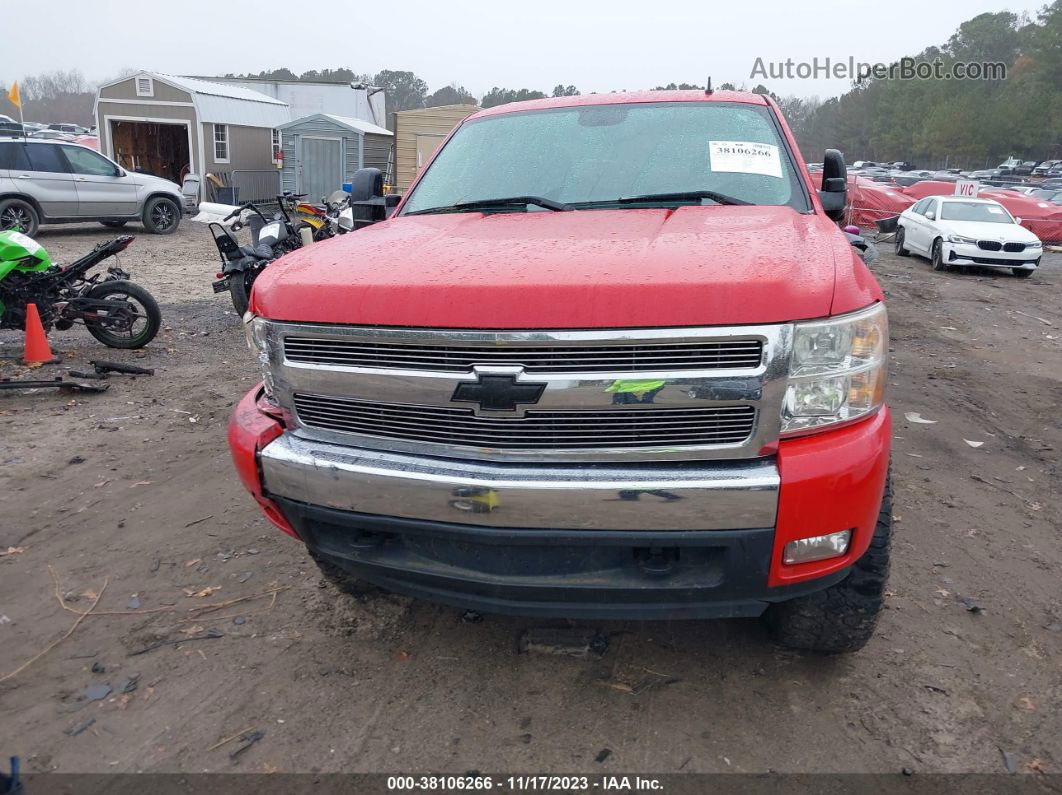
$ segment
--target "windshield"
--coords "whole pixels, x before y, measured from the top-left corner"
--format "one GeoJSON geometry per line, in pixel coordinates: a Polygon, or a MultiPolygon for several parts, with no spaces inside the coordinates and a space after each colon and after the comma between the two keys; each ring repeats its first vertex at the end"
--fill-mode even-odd
{"type": "MultiPolygon", "coordinates": [[[[810,209],[795,167],[768,107],[710,102],[585,106],[503,114],[465,123],[442,149],[408,199],[403,214],[492,199],[534,197],[580,209],[614,205],[620,199],[642,198],[622,206],[740,203],[792,206],[800,210],[810,209]],[[677,198],[675,194],[713,193],[739,201],[726,203],[706,196],[677,198]]],[[[523,203],[505,204],[503,211],[545,211],[541,204],[523,203]]]]}
{"type": "Polygon", "coordinates": [[[1001,205],[966,202],[944,202],[941,211],[941,220],[1000,223],[1008,224],[1013,223],[1013,219],[1001,205]]]}

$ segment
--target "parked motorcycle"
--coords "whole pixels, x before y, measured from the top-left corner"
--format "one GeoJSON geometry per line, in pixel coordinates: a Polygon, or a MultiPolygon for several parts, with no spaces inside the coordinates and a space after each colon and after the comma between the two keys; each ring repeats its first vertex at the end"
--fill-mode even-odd
{"type": "Polygon", "coordinates": [[[328,221],[332,229],[332,234],[343,234],[354,229],[354,219],[350,193],[341,190],[335,192],[325,199],[328,221]]]}
{"type": "Polygon", "coordinates": [[[295,229],[300,235],[305,227],[309,232],[312,243],[331,237],[334,233],[332,228],[329,224],[327,207],[304,201],[306,194],[294,194],[289,192],[278,198],[282,208],[293,220],[295,229]]]}
{"type": "Polygon", "coordinates": [[[295,215],[297,232],[303,224],[311,229],[313,243],[317,242],[351,230],[353,226],[353,215],[349,212],[350,204],[350,194],[340,189],[322,200],[321,205],[299,200],[305,197],[305,194],[283,194],[288,201],[287,210],[295,215]]]}
{"type": "Polygon", "coordinates": [[[215,293],[229,292],[235,310],[241,316],[247,311],[250,295],[254,280],[269,263],[286,253],[300,247],[303,241],[297,230],[295,223],[289,214],[283,196],[277,196],[281,211],[269,220],[253,202],[247,202],[236,208],[220,222],[212,222],[208,226],[220,255],[223,267],[212,286],[215,293]],[[244,224],[242,219],[246,218],[252,234],[252,243],[248,246],[241,246],[224,224],[237,217],[241,219],[230,225],[233,232],[242,229],[244,224]]]}
{"type": "Polygon", "coordinates": [[[43,247],[33,239],[17,231],[0,231],[0,328],[25,329],[27,303],[36,304],[45,329],[69,330],[75,322],[83,322],[91,335],[108,347],[129,349],[143,347],[155,337],[161,325],[161,313],[157,303],[146,289],[130,281],[130,274],[115,264],[108,267],[106,276],[87,274],[94,267],[125,250],[136,238],[126,235],[98,245],[88,254],[65,267],[55,265],[43,247]]]}
{"type": "Polygon", "coordinates": [[[215,293],[229,292],[236,312],[242,316],[247,310],[254,280],[270,262],[296,248],[385,219],[390,208],[398,203],[400,196],[382,197],[382,175],[378,169],[364,168],[355,172],[352,183],[354,192],[336,191],[325,199],[322,206],[300,201],[306,195],[287,192],[277,196],[279,211],[272,220],[267,219],[255,204],[248,202],[235,208],[219,221],[212,221],[208,224],[220,255],[223,267],[212,286],[215,293]],[[241,246],[232,233],[241,229],[245,218],[252,231],[251,246],[241,246]],[[236,217],[241,219],[229,224],[236,217]]]}

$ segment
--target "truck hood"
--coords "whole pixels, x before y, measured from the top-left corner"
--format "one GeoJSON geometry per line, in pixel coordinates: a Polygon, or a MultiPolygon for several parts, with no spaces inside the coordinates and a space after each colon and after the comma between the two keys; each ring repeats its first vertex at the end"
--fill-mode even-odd
{"type": "MultiPolygon", "coordinates": [[[[341,324],[452,328],[623,328],[771,323],[830,316],[837,271],[863,267],[839,230],[823,216],[799,213],[788,207],[700,206],[676,209],[638,209],[490,214],[466,213],[399,217],[289,254],[265,270],[254,285],[251,310],[274,320],[341,324]]],[[[865,267],[855,285],[846,287],[846,300],[859,308],[881,296],[865,267]]]]}

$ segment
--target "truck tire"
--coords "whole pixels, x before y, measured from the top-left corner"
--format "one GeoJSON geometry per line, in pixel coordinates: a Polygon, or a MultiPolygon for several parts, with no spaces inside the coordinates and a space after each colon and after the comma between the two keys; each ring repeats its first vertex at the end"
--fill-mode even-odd
{"type": "Polygon", "coordinates": [[[26,201],[18,198],[10,198],[0,202],[0,230],[6,230],[18,228],[22,233],[29,237],[34,237],[38,231],[40,219],[33,205],[26,201]]]}
{"type": "Polygon", "coordinates": [[[880,612],[883,608],[885,589],[889,571],[892,528],[891,499],[891,475],[887,480],[874,534],[867,552],[854,565],[844,580],[826,589],[787,601],[771,605],[764,615],[775,641],[784,646],[830,654],[853,652],[863,648],[872,636],[880,612]]]}
{"type": "Polygon", "coordinates": [[[364,596],[380,591],[378,587],[370,583],[358,579],[348,572],[332,563],[311,549],[308,549],[310,556],[318,567],[324,579],[340,592],[352,596],[364,596]]]}

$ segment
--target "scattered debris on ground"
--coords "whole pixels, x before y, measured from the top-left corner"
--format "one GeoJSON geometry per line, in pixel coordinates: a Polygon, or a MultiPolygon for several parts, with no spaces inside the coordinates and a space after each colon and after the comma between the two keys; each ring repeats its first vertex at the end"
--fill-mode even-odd
{"type": "Polygon", "coordinates": [[[240,736],[241,743],[234,750],[229,753],[229,758],[235,760],[244,752],[257,742],[264,738],[265,734],[261,731],[253,731],[240,736]]]}
{"type": "Polygon", "coordinates": [[[536,627],[525,630],[519,638],[518,645],[520,653],[531,653],[546,654],[579,658],[600,657],[607,651],[609,643],[607,636],[597,629],[536,627]]]}
{"type": "Polygon", "coordinates": [[[639,695],[655,688],[675,684],[682,680],[676,677],[646,668],[632,668],[621,673],[614,673],[604,678],[597,680],[599,685],[631,695],[639,695]]]}
{"type": "Polygon", "coordinates": [[[161,640],[144,647],[129,652],[128,656],[136,656],[144,654],[167,645],[172,645],[176,646],[194,641],[218,639],[224,637],[225,633],[221,630],[216,628],[211,628],[202,633],[181,637],[172,637],[161,640]]]}

